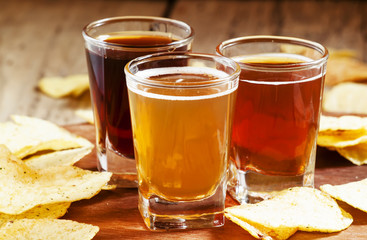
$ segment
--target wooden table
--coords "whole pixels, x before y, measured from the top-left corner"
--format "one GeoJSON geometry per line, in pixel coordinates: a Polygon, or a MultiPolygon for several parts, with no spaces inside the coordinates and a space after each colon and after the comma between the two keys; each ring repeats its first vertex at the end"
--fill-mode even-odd
{"type": "Polygon", "coordinates": [[[193,47],[193,51],[213,53],[217,43],[230,38],[258,34],[285,35],[305,38],[319,42],[331,48],[348,48],[357,51],[361,59],[367,62],[367,2],[350,0],[340,1],[320,0],[261,0],[211,0],[207,1],[183,0],[107,0],[0,0],[0,121],[4,121],[12,114],[21,114],[43,118],[59,124],[71,124],[84,122],[74,114],[76,109],[90,107],[89,92],[78,98],[53,99],[39,92],[37,85],[40,78],[46,76],[64,76],[72,74],[87,73],[83,42],[81,34],[83,26],[92,21],[102,18],[121,15],[141,15],[164,16],[185,21],[193,27],[196,33],[193,47]]]}
{"type": "MultiPolygon", "coordinates": [[[[137,189],[118,189],[111,191],[103,191],[91,199],[72,203],[70,208],[64,218],[75,220],[80,222],[93,224],[100,227],[100,231],[94,239],[106,239],[111,240],[116,239],[155,239],[159,240],[168,239],[198,239],[202,240],[211,239],[215,240],[219,239],[228,240],[237,239],[248,240],[255,239],[244,230],[227,219],[225,226],[220,228],[204,229],[186,231],[164,232],[152,232],[146,228],[137,207],[138,198],[137,189]]],[[[362,179],[367,178],[367,165],[363,166],[355,166],[334,152],[319,147],[317,155],[317,166],[315,176],[315,188],[327,183],[334,184],[341,184],[362,179]]],[[[354,223],[347,229],[341,232],[331,234],[298,232],[289,239],[293,240],[304,240],[326,238],[331,240],[360,239],[367,239],[367,213],[353,208],[343,203],[339,204],[354,217],[354,223]]],[[[94,141],[94,129],[92,125],[85,124],[67,125],[68,130],[94,141]]],[[[96,156],[94,151],[78,163],[78,166],[87,169],[96,170],[96,156]]],[[[226,206],[231,206],[237,203],[231,198],[227,196],[226,206]]]]}
{"type": "MultiPolygon", "coordinates": [[[[347,48],[357,51],[361,59],[367,62],[367,1],[269,0],[221,0],[198,1],[174,0],[131,1],[117,0],[0,0],[0,121],[6,121],[11,114],[20,114],[42,118],[66,126],[69,130],[86,137],[94,142],[94,131],[92,125],[82,124],[83,120],[75,115],[75,110],[90,107],[89,92],[78,98],[53,99],[46,96],[37,89],[37,84],[40,78],[46,76],[64,76],[87,72],[81,30],[89,22],[102,18],[121,15],[163,16],[182,20],[190,24],[196,30],[193,51],[213,53],[217,44],[224,40],[235,37],[258,34],[275,35],[285,35],[305,38],[319,42],[331,48],[347,48]]],[[[173,232],[151,232],[146,229],[137,209],[137,189],[120,189],[112,191],[103,191],[92,199],[74,202],[64,218],[97,225],[102,229],[94,239],[254,239],[245,231],[228,220],[223,228],[173,232]]],[[[340,184],[367,177],[367,166],[355,166],[335,153],[319,148],[317,157],[316,187],[325,183],[340,184]]],[[[343,204],[346,210],[352,214],[355,220],[352,226],[343,232],[332,234],[308,233],[298,232],[290,239],[367,239],[367,214],[343,204]]],[[[95,169],[96,156],[94,152],[79,163],[82,168],[95,169]]],[[[234,201],[228,198],[226,206],[233,205],[234,201]]]]}

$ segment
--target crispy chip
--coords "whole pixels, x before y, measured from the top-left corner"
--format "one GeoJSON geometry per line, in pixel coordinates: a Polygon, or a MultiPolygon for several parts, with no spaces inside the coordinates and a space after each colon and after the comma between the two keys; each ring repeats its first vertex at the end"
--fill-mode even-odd
{"type": "Polygon", "coordinates": [[[338,84],[342,82],[353,81],[367,81],[367,64],[354,58],[346,57],[336,57],[328,59],[327,68],[327,72],[325,78],[325,84],[329,86],[338,84]]]}
{"type": "Polygon", "coordinates": [[[254,237],[260,239],[287,239],[298,230],[312,232],[312,231],[323,232],[335,232],[343,230],[350,226],[353,220],[351,215],[340,208],[334,199],[318,190],[312,188],[302,187],[295,187],[281,192],[269,200],[265,200],[256,204],[246,204],[225,209],[225,216],[237,223],[246,230],[254,237]]]}
{"type": "Polygon", "coordinates": [[[342,83],[332,87],[329,91],[325,92],[323,100],[323,110],[327,112],[335,112],[349,114],[367,114],[367,84],[357,83],[353,83],[342,83]]]}
{"type": "Polygon", "coordinates": [[[353,163],[357,165],[367,164],[367,118],[363,117],[352,116],[332,117],[321,116],[319,132],[318,136],[317,143],[320,146],[329,148],[331,150],[335,150],[341,155],[353,163]]]}
{"type": "Polygon", "coordinates": [[[327,184],[320,186],[320,189],[334,198],[345,202],[352,206],[365,212],[367,212],[367,177],[366,179],[345,184],[332,186],[333,185],[327,184]]]}
{"type": "Polygon", "coordinates": [[[356,51],[349,49],[336,49],[328,48],[329,52],[329,58],[342,58],[340,57],[346,58],[344,57],[353,58],[357,58],[357,54],[358,55],[356,51]]]}
{"type": "Polygon", "coordinates": [[[78,109],[80,110],[76,110],[75,113],[76,115],[85,120],[89,123],[92,124],[94,124],[94,120],[93,111],[90,109],[78,109]]]}
{"type": "Polygon", "coordinates": [[[39,151],[48,150],[59,150],[82,147],[91,147],[94,145],[84,138],[77,136],[58,126],[48,121],[36,118],[14,115],[12,118],[14,122],[10,122],[0,123],[0,144],[4,144],[19,158],[23,158],[39,151]]]}
{"type": "Polygon", "coordinates": [[[356,116],[343,116],[339,117],[327,116],[322,115],[320,119],[320,123],[319,132],[321,133],[325,131],[330,131],[328,130],[335,131],[355,130],[359,130],[363,132],[367,132],[367,118],[360,117],[356,116]]]}
{"type": "Polygon", "coordinates": [[[113,184],[111,185],[109,184],[104,186],[103,185],[102,190],[115,190],[117,187],[117,185],[113,184]]]}
{"type": "Polygon", "coordinates": [[[25,218],[30,219],[40,219],[45,218],[52,219],[56,219],[61,217],[64,216],[67,211],[67,210],[71,204],[70,202],[65,202],[67,203],[60,203],[41,205],[35,207],[23,213],[16,215],[0,213],[0,226],[4,223],[9,221],[13,221],[17,219],[21,219],[25,218]]]}
{"type": "Polygon", "coordinates": [[[87,74],[80,74],[78,75],[71,75],[64,78],[62,77],[47,77],[40,79],[38,87],[39,86],[40,90],[49,96],[55,98],[61,98],[66,96],[70,96],[77,97],[89,89],[89,80],[87,74]]]}
{"type": "Polygon", "coordinates": [[[335,150],[341,155],[356,165],[360,165],[367,164],[367,142],[366,142],[351,146],[350,146],[342,148],[336,148],[335,150]]]}
{"type": "Polygon", "coordinates": [[[93,238],[97,233],[99,231],[99,227],[88,224],[80,223],[73,221],[69,220],[53,219],[22,219],[20,220],[10,221],[6,223],[0,227],[0,239],[6,239],[29,240],[49,240],[53,239],[62,240],[89,240],[93,238]]]}
{"type": "Polygon", "coordinates": [[[43,204],[47,204],[63,202],[70,202],[85,199],[89,199],[101,191],[102,187],[106,185],[112,174],[108,172],[94,172],[71,166],[64,166],[45,168],[47,169],[36,170],[29,167],[21,160],[17,159],[4,145],[0,145],[0,181],[3,185],[0,189],[0,212],[11,214],[20,214],[36,206],[43,204]]]}
{"type": "Polygon", "coordinates": [[[26,165],[34,169],[39,169],[58,166],[71,166],[77,162],[85,156],[91,152],[92,148],[90,147],[82,147],[80,148],[70,149],[52,152],[44,154],[39,155],[35,155],[23,161],[27,164],[26,165]]]}
{"type": "Polygon", "coordinates": [[[339,148],[356,145],[367,141],[367,118],[365,118],[354,116],[330,117],[331,116],[321,116],[320,120],[320,124],[318,137],[317,141],[318,145],[325,147],[335,148],[339,148]]]}

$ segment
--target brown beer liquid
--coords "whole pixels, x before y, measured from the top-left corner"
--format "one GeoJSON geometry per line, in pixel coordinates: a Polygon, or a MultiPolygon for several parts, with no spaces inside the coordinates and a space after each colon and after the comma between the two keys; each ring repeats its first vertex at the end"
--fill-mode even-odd
{"type": "MultiPolygon", "coordinates": [[[[230,107],[234,100],[234,91],[221,92],[216,89],[201,90],[199,97],[196,88],[192,89],[188,88],[174,91],[167,89],[144,89],[145,92],[129,89],[130,102],[132,114],[136,153],[135,158],[138,164],[139,188],[141,194],[147,199],[155,195],[170,201],[182,201],[200,199],[212,195],[225,177],[226,173],[231,124],[230,120],[232,111],[230,107]]],[[[162,79],[168,85],[173,85],[177,79],[181,85],[190,84],[190,80],[200,78],[200,81],[210,81],[213,76],[192,74],[169,74],[157,76],[153,79],[162,79]]]]}
{"type": "MultiPolygon", "coordinates": [[[[303,174],[309,160],[310,153],[315,145],[320,107],[320,99],[322,92],[323,77],[321,69],[312,69],[280,72],[274,71],[262,72],[246,69],[242,67],[237,97],[232,136],[232,147],[231,160],[235,162],[238,168],[244,171],[250,170],[267,175],[273,175],[294,176],[303,174]]],[[[279,67],[288,64],[300,65],[302,61],[286,57],[268,57],[264,56],[257,60],[252,58],[251,63],[257,63],[267,67],[275,64],[279,67]]]]}
{"type": "MultiPolygon", "coordinates": [[[[98,130],[97,134],[98,144],[104,148],[107,134],[113,148],[123,155],[132,158],[134,157],[134,151],[132,137],[130,114],[124,68],[127,62],[137,57],[157,52],[159,50],[154,50],[154,46],[163,45],[173,42],[174,40],[168,36],[154,35],[138,35],[128,36],[115,34],[111,33],[100,37],[105,42],[116,44],[122,46],[138,46],[142,48],[130,48],[118,50],[114,49],[108,49],[103,53],[97,53],[87,50],[87,60],[89,71],[91,95],[94,103],[95,123],[98,130]],[[143,50],[146,46],[151,46],[150,50],[143,50]]],[[[187,45],[174,50],[177,51],[187,51],[187,45]]]]}

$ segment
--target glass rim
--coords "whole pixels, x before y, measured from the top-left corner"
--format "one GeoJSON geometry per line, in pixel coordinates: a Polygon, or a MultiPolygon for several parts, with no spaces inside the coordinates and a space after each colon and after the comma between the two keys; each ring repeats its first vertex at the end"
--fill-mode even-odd
{"type": "Polygon", "coordinates": [[[322,56],[318,59],[305,62],[297,63],[279,64],[275,64],[267,65],[263,63],[249,63],[239,62],[240,66],[243,66],[250,70],[256,70],[260,71],[264,70],[281,71],[285,71],[300,70],[324,64],[327,60],[329,56],[329,53],[327,48],[321,44],[313,41],[295,37],[282,36],[264,35],[256,35],[252,36],[248,36],[229,39],[224,41],[217,45],[216,52],[218,55],[227,57],[221,52],[226,48],[242,44],[259,42],[274,43],[284,43],[299,46],[307,47],[319,52],[322,56]]]}
{"type": "Polygon", "coordinates": [[[114,48],[131,49],[135,50],[139,49],[143,49],[145,51],[152,49],[163,48],[178,47],[186,45],[193,41],[195,33],[193,28],[185,22],[173,19],[161,17],[151,16],[119,16],[115,17],[110,17],[101,19],[91,22],[84,27],[82,31],[82,35],[85,40],[101,46],[114,48]],[[139,46],[126,44],[120,44],[112,43],[97,39],[91,36],[89,32],[91,29],[100,27],[111,23],[115,23],[123,21],[135,21],[143,21],[147,22],[152,21],[159,21],[172,24],[188,30],[189,35],[182,39],[171,42],[166,44],[148,45],[139,46]]]}
{"type": "MultiPolygon", "coordinates": [[[[232,59],[224,56],[220,56],[213,54],[204,53],[182,52],[161,52],[163,53],[158,53],[141,56],[134,59],[130,61],[125,65],[124,70],[126,75],[133,79],[134,82],[148,86],[155,87],[176,89],[203,88],[211,87],[216,86],[233,81],[240,76],[241,69],[238,63],[232,59]],[[182,84],[180,85],[175,84],[173,85],[163,84],[167,81],[151,80],[144,77],[138,76],[130,70],[132,68],[138,64],[153,61],[172,59],[191,59],[189,58],[200,59],[212,59],[214,62],[217,58],[223,60],[223,63],[229,63],[233,69],[233,72],[224,77],[219,77],[218,79],[205,81],[201,84],[187,85],[182,84]]],[[[125,78],[128,79],[128,77],[125,78]]]]}

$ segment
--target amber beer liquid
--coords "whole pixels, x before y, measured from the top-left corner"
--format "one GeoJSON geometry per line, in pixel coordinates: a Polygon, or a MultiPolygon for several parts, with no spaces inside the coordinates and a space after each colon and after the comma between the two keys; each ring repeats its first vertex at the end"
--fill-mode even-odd
{"type": "Polygon", "coordinates": [[[233,113],[233,109],[240,71],[239,65],[231,59],[215,55],[194,53],[166,53],[138,58],[128,63],[125,68],[129,97],[138,180],[139,196],[138,207],[146,226],[152,230],[184,229],[216,227],[223,226],[225,219],[224,213],[227,181],[227,174],[233,113]]]}
{"type": "Polygon", "coordinates": [[[317,134],[320,114],[324,73],[324,65],[317,64],[305,67],[312,60],[305,56],[285,53],[273,53],[269,54],[259,54],[248,57],[238,57],[234,59],[241,65],[241,71],[235,110],[231,145],[230,170],[230,179],[228,183],[228,192],[241,203],[254,203],[270,197],[276,192],[293,186],[307,186],[312,187],[314,183],[314,170],[317,134]]]}
{"type": "MultiPolygon", "coordinates": [[[[236,164],[238,169],[245,171],[252,171],[266,175],[287,176],[295,176],[304,174],[309,162],[309,157],[315,144],[314,140],[317,134],[322,84],[322,75],[315,76],[314,69],[287,71],[262,72],[246,69],[242,69],[238,91],[232,138],[232,151],[231,158],[236,164]]],[[[295,67],[303,61],[299,57],[285,54],[277,56],[263,56],[257,59],[237,59],[237,61],[255,63],[259,66],[277,65],[278,69],[293,63],[295,67]]]]}
{"type": "MultiPolygon", "coordinates": [[[[132,113],[136,159],[139,179],[139,192],[147,199],[156,196],[169,201],[189,201],[206,198],[212,195],[223,181],[226,175],[229,141],[229,132],[231,128],[231,105],[234,99],[235,93],[233,89],[222,92],[217,89],[207,89],[197,97],[197,90],[183,89],[173,94],[168,89],[145,91],[129,88],[129,96],[132,113]]],[[[169,84],[189,82],[193,79],[204,81],[216,80],[214,72],[213,76],[208,75],[205,70],[201,74],[189,72],[182,74],[176,74],[174,70],[163,69],[161,74],[152,71],[140,74],[153,79],[166,80],[169,84]]]]}
{"type": "MultiPolygon", "coordinates": [[[[160,35],[156,33],[149,35],[147,33],[134,35],[130,35],[115,33],[110,33],[99,36],[96,39],[121,46],[137,46],[136,50],[126,49],[117,50],[107,48],[103,54],[99,54],[87,49],[87,61],[91,86],[91,94],[94,104],[95,122],[97,131],[97,142],[104,150],[107,134],[112,147],[119,153],[127,157],[134,158],[134,150],[132,136],[130,114],[125,76],[123,68],[127,62],[137,57],[156,52],[156,51],[140,49],[138,47],[157,46],[161,46],[171,43],[175,40],[168,36],[160,35]]],[[[187,45],[176,49],[176,51],[187,51],[187,45]]]]}

